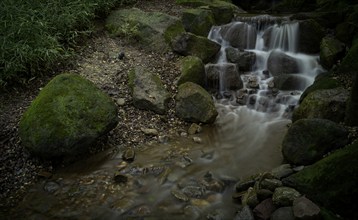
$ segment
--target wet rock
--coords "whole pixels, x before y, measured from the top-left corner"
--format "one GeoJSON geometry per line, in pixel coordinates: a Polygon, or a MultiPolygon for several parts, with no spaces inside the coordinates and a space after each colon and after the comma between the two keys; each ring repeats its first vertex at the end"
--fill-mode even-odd
{"type": "Polygon", "coordinates": [[[290,175],[294,172],[293,169],[292,169],[290,164],[283,164],[278,167],[277,167],[272,170],[271,171],[272,175],[278,179],[281,179],[290,175]]]}
{"type": "Polygon", "coordinates": [[[320,47],[320,61],[323,67],[327,68],[325,69],[330,69],[331,67],[337,63],[337,61],[341,59],[345,54],[345,47],[343,43],[332,37],[324,37],[321,42],[320,47]]]}
{"type": "Polygon", "coordinates": [[[346,129],[340,125],[325,119],[301,119],[292,124],[288,130],[282,142],[282,152],[285,159],[292,164],[305,165],[311,164],[321,159],[324,155],[332,150],[340,148],[344,146],[348,143],[348,133],[346,129]]]}
{"type": "Polygon", "coordinates": [[[200,36],[207,37],[209,32],[211,28],[214,24],[215,22],[213,13],[209,10],[201,8],[191,8],[183,11],[182,16],[182,22],[184,27],[186,31],[200,36]]]}
{"type": "Polygon", "coordinates": [[[245,205],[247,206],[244,206],[242,210],[237,213],[234,219],[235,220],[255,220],[253,213],[249,206],[245,205]]]}
{"type": "Polygon", "coordinates": [[[319,220],[321,219],[320,208],[310,200],[304,196],[294,200],[293,205],[293,211],[295,219],[300,220],[319,220]]]}
{"type": "Polygon", "coordinates": [[[122,174],[118,172],[116,172],[114,176],[114,179],[115,183],[120,184],[124,184],[128,182],[128,178],[127,176],[122,174]]]}
{"type": "Polygon", "coordinates": [[[323,159],[310,166],[305,167],[304,169],[288,177],[283,179],[283,183],[288,186],[294,187],[309,198],[343,217],[345,219],[358,219],[358,214],[357,212],[358,206],[356,202],[358,194],[357,186],[358,178],[357,180],[358,166],[358,142],[356,142],[332,153],[323,159]]]}
{"type": "Polygon", "coordinates": [[[172,190],[171,193],[174,197],[181,201],[187,202],[188,200],[189,202],[189,197],[180,191],[178,190],[172,190]]]}
{"type": "Polygon", "coordinates": [[[267,63],[268,69],[273,76],[278,76],[283,74],[292,73],[299,73],[299,68],[298,61],[294,58],[278,50],[275,50],[270,53],[267,63]]]}
{"type": "Polygon", "coordinates": [[[211,211],[208,215],[207,213],[206,219],[209,220],[224,220],[225,218],[225,212],[222,210],[219,209],[211,211]]]}
{"type": "Polygon", "coordinates": [[[254,76],[255,77],[249,77],[248,86],[251,88],[255,89],[259,89],[259,85],[258,78],[254,76]]]}
{"type": "Polygon", "coordinates": [[[205,190],[201,187],[197,186],[187,186],[183,188],[182,191],[184,194],[191,198],[201,198],[204,194],[205,190]]]}
{"type": "Polygon", "coordinates": [[[208,152],[204,152],[201,156],[201,158],[207,159],[208,160],[212,160],[214,158],[215,152],[216,151],[212,151],[208,152]]]}
{"type": "Polygon", "coordinates": [[[320,43],[322,39],[324,36],[324,30],[317,22],[312,19],[307,19],[309,20],[300,21],[299,23],[299,27],[300,31],[298,33],[298,51],[301,52],[311,54],[315,54],[319,53],[320,49],[320,43]]]}
{"type": "Polygon", "coordinates": [[[243,195],[242,199],[242,203],[243,205],[247,205],[252,208],[253,208],[259,204],[259,201],[257,197],[257,193],[255,189],[251,187],[247,190],[247,192],[243,195]]]}
{"type": "Polygon", "coordinates": [[[192,123],[188,130],[188,134],[191,135],[193,135],[201,132],[202,131],[202,127],[199,125],[195,123],[192,123]]]}
{"type": "Polygon", "coordinates": [[[43,188],[44,188],[45,191],[52,194],[53,193],[55,193],[60,187],[60,185],[58,183],[51,181],[47,182],[46,182],[43,188]]]}
{"type": "Polygon", "coordinates": [[[249,187],[253,187],[256,181],[253,179],[250,179],[246,180],[240,181],[236,184],[236,188],[235,186],[237,192],[239,192],[246,191],[249,187]]]}
{"type": "Polygon", "coordinates": [[[202,143],[202,139],[199,137],[193,137],[193,141],[196,143],[201,144],[202,143]]]}
{"type": "Polygon", "coordinates": [[[273,82],[275,88],[286,91],[287,90],[302,90],[307,87],[311,83],[310,80],[303,76],[301,76],[297,74],[287,74],[283,75],[275,76],[272,82],[273,82]]]}
{"type": "Polygon", "coordinates": [[[207,79],[207,83],[210,88],[216,89],[221,91],[230,90],[237,90],[243,88],[243,82],[241,78],[236,65],[234,64],[226,63],[228,64],[208,64],[205,66],[207,79]]]}
{"type": "Polygon", "coordinates": [[[295,109],[293,113],[292,120],[294,121],[305,118],[322,118],[330,120],[338,123],[344,121],[345,114],[346,110],[346,105],[349,95],[348,91],[341,87],[338,88],[319,90],[314,91],[310,93],[304,98],[299,107],[295,109]]]}
{"type": "Polygon", "coordinates": [[[228,47],[227,49],[226,47],[226,55],[229,62],[237,64],[238,68],[240,72],[244,72],[252,70],[252,68],[256,61],[256,55],[254,52],[246,51],[241,51],[237,49],[232,47],[228,47]]]}
{"type": "Polygon", "coordinates": [[[272,199],[274,204],[275,205],[279,207],[288,206],[292,206],[294,200],[300,197],[301,196],[299,192],[292,188],[288,187],[279,187],[275,189],[272,199]]]}
{"type": "Polygon", "coordinates": [[[168,143],[169,140],[169,136],[165,135],[159,135],[158,138],[158,142],[161,143],[165,144],[168,143]]]}
{"type": "Polygon", "coordinates": [[[179,35],[172,41],[171,46],[173,50],[174,51],[182,55],[186,56],[190,55],[199,57],[204,63],[208,63],[217,53],[220,49],[220,45],[210,40],[205,37],[198,36],[188,32],[187,33],[183,33],[179,35]]]}
{"type": "Polygon", "coordinates": [[[275,211],[273,213],[271,217],[271,220],[294,220],[295,218],[293,214],[293,212],[292,207],[282,207],[280,208],[279,208],[275,211]]]}
{"type": "Polygon", "coordinates": [[[229,42],[231,46],[237,48],[241,50],[248,49],[252,49],[255,47],[256,41],[256,37],[257,33],[256,28],[247,24],[247,23],[238,22],[234,22],[223,26],[220,32],[223,38],[224,39],[229,42]]]}
{"type": "Polygon", "coordinates": [[[210,206],[210,204],[207,200],[201,199],[191,199],[190,201],[190,205],[191,204],[200,208],[206,208],[210,206]]]}
{"type": "Polygon", "coordinates": [[[197,207],[192,205],[189,205],[185,207],[183,211],[184,211],[185,216],[188,216],[188,219],[197,219],[199,218],[201,214],[201,210],[197,207]]]}
{"type": "Polygon", "coordinates": [[[87,152],[96,139],[105,134],[117,125],[118,121],[117,114],[117,107],[110,98],[89,81],[76,74],[61,74],[52,79],[42,90],[22,117],[19,126],[19,135],[22,141],[22,145],[26,147],[32,153],[45,158],[62,157],[71,158],[82,153],[87,152]]]}
{"type": "Polygon", "coordinates": [[[193,122],[212,123],[214,122],[218,114],[215,107],[214,103],[209,93],[204,89],[198,85],[190,82],[188,82],[179,86],[178,93],[176,96],[176,115],[180,118],[184,119],[184,120],[193,122]]]}
{"type": "Polygon", "coordinates": [[[257,192],[257,197],[259,201],[263,201],[264,200],[272,197],[273,193],[273,192],[267,189],[259,189],[257,192]]]}
{"type": "Polygon", "coordinates": [[[131,149],[128,149],[123,153],[122,158],[123,160],[129,162],[133,162],[135,158],[135,152],[134,150],[130,148],[131,149]]]}
{"type": "Polygon", "coordinates": [[[201,59],[197,57],[193,56],[187,56],[180,60],[180,66],[181,74],[180,76],[177,84],[180,85],[186,82],[192,82],[202,86],[205,86],[205,67],[201,59]]]}
{"type": "Polygon", "coordinates": [[[265,179],[263,180],[262,180],[260,184],[261,188],[271,190],[269,191],[274,191],[277,187],[281,187],[282,186],[282,182],[280,180],[274,179],[265,179]]]}
{"type": "Polygon", "coordinates": [[[144,134],[153,136],[157,136],[159,134],[158,130],[154,129],[146,128],[141,128],[141,130],[144,134]]]}
{"type": "Polygon", "coordinates": [[[165,88],[160,78],[156,75],[150,72],[146,69],[142,67],[137,66],[137,67],[131,70],[128,75],[129,79],[129,87],[131,91],[133,99],[133,105],[139,109],[150,110],[156,113],[160,114],[164,114],[167,109],[167,105],[170,98],[169,94],[165,88]]]}
{"type": "Polygon", "coordinates": [[[275,210],[276,209],[271,198],[269,198],[263,201],[253,209],[253,212],[255,219],[260,220],[269,220],[271,216],[271,215],[275,210]]]}

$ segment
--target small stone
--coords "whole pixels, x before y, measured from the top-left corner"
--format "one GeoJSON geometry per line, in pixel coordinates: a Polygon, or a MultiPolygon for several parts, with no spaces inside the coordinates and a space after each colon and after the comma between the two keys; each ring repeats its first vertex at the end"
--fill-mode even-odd
{"type": "Polygon", "coordinates": [[[259,203],[256,192],[254,189],[255,188],[250,187],[244,195],[243,194],[242,200],[242,204],[244,205],[248,205],[250,207],[254,207],[258,205],[259,203]]]}
{"type": "Polygon", "coordinates": [[[206,207],[210,206],[210,203],[207,201],[203,199],[191,199],[190,202],[192,205],[199,207],[206,207]]]}
{"type": "Polygon", "coordinates": [[[249,187],[253,187],[255,183],[255,180],[251,179],[247,180],[241,181],[238,183],[237,183],[236,187],[236,191],[239,192],[247,190],[249,187]]]}
{"type": "Polygon", "coordinates": [[[159,132],[157,131],[159,130],[146,128],[141,128],[141,130],[144,134],[153,136],[157,136],[159,132]]]}
{"type": "Polygon", "coordinates": [[[281,166],[274,168],[271,172],[277,179],[281,179],[286,177],[290,175],[294,172],[293,169],[292,169],[290,164],[282,164],[281,166]]]}
{"type": "Polygon", "coordinates": [[[185,132],[181,132],[180,135],[182,137],[187,137],[188,135],[189,134],[185,132]]]}
{"type": "Polygon", "coordinates": [[[300,220],[317,220],[321,219],[320,208],[310,200],[308,199],[304,196],[298,198],[293,201],[293,211],[295,219],[300,220]]]}
{"type": "Polygon", "coordinates": [[[171,193],[174,197],[181,201],[187,202],[188,200],[189,202],[189,197],[185,195],[185,194],[178,190],[172,190],[171,193]]]}
{"type": "Polygon", "coordinates": [[[273,192],[267,189],[259,189],[257,192],[257,196],[260,202],[261,201],[262,201],[271,197],[272,197],[273,193],[273,192]]]}
{"type": "Polygon", "coordinates": [[[234,220],[255,220],[254,217],[253,213],[249,206],[245,205],[247,206],[244,206],[242,210],[235,216],[234,220]]]}
{"type": "Polygon", "coordinates": [[[292,207],[282,207],[273,212],[271,216],[271,220],[293,220],[295,219],[293,213],[292,207]]]}
{"type": "Polygon", "coordinates": [[[202,139],[199,137],[193,137],[193,141],[196,143],[200,143],[198,144],[202,143],[202,139]]]}
{"type": "Polygon", "coordinates": [[[53,193],[57,191],[60,187],[61,186],[57,183],[52,181],[48,182],[44,185],[44,190],[47,192],[52,194],[53,193]]]}
{"type": "Polygon", "coordinates": [[[291,206],[293,203],[293,201],[301,196],[299,192],[292,188],[288,187],[279,187],[275,189],[275,190],[272,198],[275,205],[279,207],[286,206],[291,206]]]}
{"type": "Polygon", "coordinates": [[[199,133],[202,131],[202,127],[199,125],[195,123],[191,124],[191,125],[188,130],[188,134],[191,135],[199,133]]]}
{"type": "Polygon", "coordinates": [[[126,101],[124,98],[118,98],[116,101],[119,107],[120,106],[124,106],[126,101]]]}
{"type": "Polygon", "coordinates": [[[253,213],[255,217],[255,219],[260,220],[269,220],[271,215],[275,210],[275,207],[271,198],[269,198],[263,201],[258,205],[254,208],[253,213]]]}
{"type": "Polygon", "coordinates": [[[283,185],[281,181],[276,179],[264,179],[263,181],[262,179],[261,185],[260,183],[261,188],[271,190],[269,191],[274,191],[277,187],[281,187],[283,185]]]}
{"type": "Polygon", "coordinates": [[[158,142],[160,143],[164,143],[162,144],[168,143],[169,139],[170,138],[166,135],[159,135],[158,138],[158,142]]]}
{"type": "Polygon", "coordinates": [[[116,172],[114,176],[114,181],[118,184],[127,183],[128,179],[128,177],[124,175],[117,172],[116,172]]]}
{"type": "Polygon", "coordinates": [[[135,152],[134,150],[130,148],[131,149],[128,149],[123,153],[122,158],[123,160],[129,162],[133,162],[135,158],[135,152]]]}
{"type": "Polygon", "coordinates": [[[123,58],[124,60],[125,54],[122,50],[118,55],[118,59],[122,60],[123,58]]]}

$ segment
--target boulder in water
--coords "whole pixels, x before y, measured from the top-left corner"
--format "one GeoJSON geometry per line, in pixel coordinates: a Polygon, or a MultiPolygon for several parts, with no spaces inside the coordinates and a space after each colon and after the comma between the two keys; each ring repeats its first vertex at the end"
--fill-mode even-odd
{"type": "Polygon", "coordinates": [[[228,47],[227,49],[226,47],[226,55],[227,59],[229,62],[237,64],[238,67],[241,72],[251,71],[252,68],[256,61],[256,55],[254,52],[246,51],[241,51],[237,49],[232,47],[228,47]]]}
{"type": "Polygon", "coordinates": [[[224,39],[229,42],[231,46],[237,48],[241,50],[248,49],[252,49],[255,47],[256,41],[256,37],[257,33],[256,28],[246,23],[240,22],[233,22],[223,26],[220,32],[223,38],[224,39]]]}
{"type": "Polygon", "coordinates": [[[134,106],[140,109],[150,110],[159,114],[164,114],[167,108],[167,104],[170,98],[169,94],[165,88],[160,78],[156,75],[143,68],[144,67],[137,67],[132,69],[129,73],[129,86],[132,94],[134,106]]]}
{"type": "Polygon", "coordinates": [[[175,37],[171,44],[173,51],[185,56],[190,55],[199,57],[204,63],[206,63],[210,61],[219,51],[221,47],[220,45],[204,37],[198,36],[191,33],[183,33],[176,37],[175,37]]]}
{"type": "Polygon", "coordinates": [[[320,43],[322,39],[324,36],[324,30],[316,21],[312,19],[308,19],[308,20],[301,21],[299,22],[298,51],[299,52],[311,54],[318,54],[320,50],[320,43]]]}
{"type": "Polygon", "coordinates": [[[243,82],[237,69],[237,66],[234,64],[226,63],[224,64],[208,64],[205,66],[206,70],[207,84],[209,88],[218,89],[222,91],[227,90],[237,90],[243,88],[243,82]]]}
{"type": "Polygon", "coordinates": [[[201,59],[197,57],[193,56],[188,56],[183,58],[180,62],[181,75],[178,81],[178,85],[180,85],[186,82],[192,82],[202,86],[205,86],[205,67],[201,59]]]}
{"type": "Polygon", "coordinates": [[[70,159],[79,154],[87,151],[97,138],[105,134],[115,127],[118,122],[117,113],[117,108],[113,101],[93,84],[87,80],[78,75],[72,74],[61,74],[52,79],[42,90],[22,117],[19,127],[19,134],[22,140],[22,144],[34,154],[46,158],[50,158],[65,157],[70,159]]]}
{"type": "Polygon", "coordinates": [[[345,51],[345,47],[343,43],[332,37],[324,37],[321,42],[320,47],[320,59],[321,63],[326,69],[330,69],[332,66],[336,64],[338,60],[339,60],[344,57],[345,51]]]}
{"type": "Polygon", "coordinates": [[[335,122],[340,122],[344,121],[346,109],[346,105],[349,94],[348,91],[341,87],[340,88],[317,90],[310,93],[306,96],[298,107],[294,111],[292,116],[292,120],[295,121],[305,118],[321,118],[328,119],[335,122]]]}
{"type": "MultiPolygon", "coordinates": [[[[316,163],[303,169],[295,174],[283,179],[284,184],[295,188],[319,205],[331,210],[346,219],[358,219],[358,212],[357,214],[358,205],[357,201],[358,195],[358,190],[357,186],[358,182],[358,143],[357,141],[352,144],[334,152],[316,163]]],[[[328,133],[325,137],[329,137],[328,133]]]]}
{"type": "Polygon", "coordinates": [[[303,165],[309,165],[319,160],[326,154],[331,151],[344,146],[348,143],[348,132],[344,127],[329,120],[323,119],[301,119],[292,124],[284,138],[282,144],[282,152],[285,159],[292,164],[303,165]]]}
{"type": "Polygon", "coordinates": [[[307,87],[308,84],[309,86],[309,80],[306,78],[297,74],[285,74],[287,75],[283,75],[275,76],[273,80],[274,86],[276,88],[280,90],[302,90],[307,87]]]}
{"type": "Polygon", "coordinates": [[[186,31],[193,33],[200,36],[207,37],[208,34],[211,28],[215,23],[214,19],[213,14],[210,10],[199,8],[195,8],[197,9],[187,9],[183,11],[182,18],[182,22],[186,31]]]}
{"type": "Polygon", "coordinates": [[[213,123],[215,120],[218,114],[215,107],[214,103],[209,93],[205,89],[198,85],[194,83],[190,82],[185,83],[180,85],[178,89],[178,93],[176,96],[176,114],[178,117],[190,122],[213,123]]]}
{"type": "Polygon", "coordinates": [[[275,50],[270,53],[267,63],[268,69],[273,76],[278,76],[283,74],[292,73],[297,73],[299,72],[299,68],[298,61],[294,58],[288,55],[283,52],[278,50],[275,50]]]}

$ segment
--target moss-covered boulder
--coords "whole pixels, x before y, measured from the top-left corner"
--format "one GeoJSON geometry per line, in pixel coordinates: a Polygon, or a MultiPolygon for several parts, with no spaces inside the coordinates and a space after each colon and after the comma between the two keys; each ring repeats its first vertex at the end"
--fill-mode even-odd
{"type": "Polygon", "coordinates": [[[159,114],[164,114],[167,109],[167,105],[169,101],[170,97],[161,80],[158,75],[152,73],[143,67],[137,66],[130,71],[128,76],[129,80],[129,86],[132,94],[133,102],[134,106],[140,109],[152,111],[159,114]]]}
{"type": "Polygon", "coordinates": [[[340,82],[336,79],[331,77],[330,73],[325,73],[316,77],[316,78],[313,84],[307,88],[305,90],[301,96],[299,102],[301,103],[307,95],[317,90],[334,89],[342,86],[340,82]]]}
{"type": "Polygon", "coordinates": [[[209,32],[211,28],[215,23],[214,19],[213,14],[210,10],[199,8],[195,8],[197,9],[187,9],[183,11],[182,18],[182,22],[184,27],[186,31],[193,33],[200,36],[207,37],[209,32]]]}
{"type": "Polygon", "coordinates": [[[215,120],[218,114],[211,96],[205,89],[198,85],[191,82],[187,82],[179,86],[178,90],[178,94],[176,96],[176,115],[184,120],[191,122],[213,123],[215,120]]]}
{"type": "Polygon", "coordinates": [[[31,152],[41,157],[48,158],[71,158],[87,151],[97,138],[105,134],[115,127],[118,122],[116,106],[110,98],[89,81],[78,75],[72,74],[61,74],[52,79],[42,90],[22,117],[19,126],[19,133],[23,145],[31,152]]]}
{"type": "Polygon", "coordinates": [[[340,66],[339,65],[338,72],[341,73],[357,73],[358,71],[358,61],[357,63],[358,57],[358,41],[356,41],[356,43],[349,49],[348,53],[343,59],[340,66]]]}
{"type": "Polygon", "coordinates": [[[345,47],[343,43],[336,39],[332,37],[324,37],[321,42],[320,47],[320,59],[322,66],[328,69],[332,68],[332,66],[336,64],[338,60],[340,60],[345,54],[345,47]]]}
{"type": "Polygon", "coordinates": [[[314,54],[318,54],[320,50],[320,43],[325,34],[324,30],[321,25],[316,22],[316,21],[312,19],[308,19],[308,20],[301,21],[299,22],[298,43],[298,51],[303,53],[314,54]]]}
{"type": "Polygon", "coordinates": [[[352,126],[358,126],[358,78],[356,73],[353,86],[351,90],[349,98],[347,102],[346,114],[345,123],[352,126]]]}
{"type": "Polygon", "coordinates": [[[323,119],[302,119],[292,124],[292,126],[288,130],[282,142],[282,152],[285,159],[290,163],[300,165],[307,165],[312,164],[322,158],[326,154],[331,151],[345,146],[348,142],[348,133],[344,127],[329,120],[323,119]]]}
{"type": "Polygon", "coordinates": [[[305,97],[301,103],[298,108],[295,109],[292,116],[292,120],[294,121],[305,118],[322,118],[332,120],[330,121],[340,122],[344,121],[347,101],[349,95],[348,91],[341,87],[338,88],[319,90],[312,92],[305,97]]]}
{"type": "Polygon", "coordinates": [[[108,17],[106,21],[106,27],[110,34],[114,36],[119,36],[127,38],[133,38],[138,40],[143,46],[145,48],[159,52],[164,52],[170,50],[170,48],[165,38],[167,38],[174,34],[175,36],[178,26],[178,18],[163,13],[157,12],[145,12],[141,10],[136,8],[130,9],[120,9],[112,12],[108,17]],[[170,27],[170,31],[166,30],[170,27]]]}
{"type": "Polygon", "coordinates": [[[219,44],[210,40],[205,37],[198,36],[188,32],[184,33],[183,33],[175,38],[171,43],[172,49],[176,52],[182,55],[186,56],[190,55],[199,57],[204,63],[206,63],[210,61],[219,51],[221,47],[219,44]]]}
{"type": "Polygon", "coordinates": [[[180,65],[181,75],[178,81],[178,85],[180,85],[186,82],[192,82],[202,86],[205,86],[205,67],[201,59],[197,57],[193,56],[187,56],[180,60],[180,65]]]}
{"type": "Polygon", "coordinates": [[[358,197],[358,175],[358,141],[329,155],[323,159],[295,174],[283,179],[284,184],[293,187],[316,203],[329,209],[343,217],[345,219],[358,219],[358,214],[356,210],[358,209],[358,204],[356,201],[358,197]]]}

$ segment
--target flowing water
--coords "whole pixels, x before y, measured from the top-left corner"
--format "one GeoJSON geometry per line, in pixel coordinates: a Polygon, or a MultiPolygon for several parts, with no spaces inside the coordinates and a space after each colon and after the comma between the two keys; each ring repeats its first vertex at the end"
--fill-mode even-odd
{"type": "Polygon", "coordinates": [[[298,41],[299,23],[283,18],[275,18],[267,15],[258,17],[246,18],[226,25],[213,27],[208,37],[222,46],[215,62],[206,66],[207,72],[219,69],[217,82],[212,83],[212,89],[216,91],[215,102],[219,114],[214,127],[204,127],[202,132],[196,136],[202,139],[202,143],[196,143],[189,137],[179,137],[172,139],[167,143],[146,144],[136,155],[134,162],[128,163],[123,161],[120,153],[109,150],[58,172],[49,180],[45,180],[32,189],[17,209],[17,215],[34,219],[218,219],[233,219],[240,205],[231,201],[235,182],[256,173],[268,171],[282,163],[280,145],[289,123],[290,114],[297,103],[302,91],[313,82],[314,78],[322,69],[317,63],[319,57],[298,53],[298,41]],[[235,62],[229,53],[239,56],[235,62]],[[239,62],[246,59],[250,67],[239,62]],[[117,179],[117,183],[112,179],[115,175],[117,179]]]}

